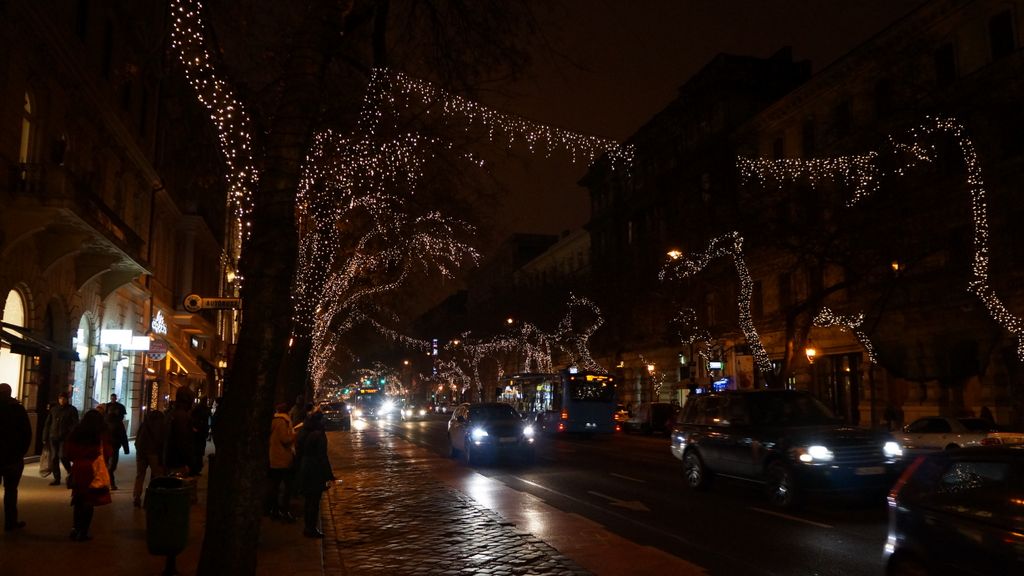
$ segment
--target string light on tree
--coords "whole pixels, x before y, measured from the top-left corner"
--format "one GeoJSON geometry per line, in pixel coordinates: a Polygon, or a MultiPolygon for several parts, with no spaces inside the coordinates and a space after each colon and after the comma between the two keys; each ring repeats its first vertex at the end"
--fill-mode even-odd
{"type": "Polygon", "coordinates": [[[869,362],[873,364],[878,364],[874,351],[873,345],[869,338],[859,329],[864,319],[864,313],[859,313],[852,316],[845,316],[836,314],[829,307],[825,307],[814,317],[813,324],[816,326],[825,328],[834,326],[838,326],[840,330],[852,332],[858,341],[864,348],[869,362]]]}

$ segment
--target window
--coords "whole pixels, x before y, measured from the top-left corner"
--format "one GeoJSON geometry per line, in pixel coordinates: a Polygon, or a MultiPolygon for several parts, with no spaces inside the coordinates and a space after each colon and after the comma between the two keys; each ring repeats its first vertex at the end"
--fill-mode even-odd
{"type": "Polygon", "coordinates": [[[763,288],[761,280],[755,280],[753,284],[751,295],[751,300],[750,307],[751,315],[754,320],[758,320],[762,319],[764,315],[763,296],[763,288]]]}
{"type": "Polygon", "coordinates": [[[936,49],[934,53],[934,62],[937,85],[941,87],[951,85],[956,79],[957,74],[956,65],[956,57],[954,45],[949,41],[936,49]]]}
{"type": "Polygon", "coordinates": [[[1010,10],[1006,10],[993,16],[989,22],[989,32],[992,60],[995,61],[1011,54],[1015,48],[1015,40],[1013,27],[1012,14],[1010,10]]]}
{"type": "Polygon", "coordinates": [[[18,161],[22,164],[28,163],[30,150],[32,124],[33,122],[33,104],[31,94],[27,91],[24,95],[24,102],[21,127],[20,143],[18,161]]]}
{"type": "Polygon", "coordinates": [[[850,133],[852,125],[852,107],[850,102],[847,100],[838,104],[835,109],[833,115],[833,123],[835,132],[837,137],[845,137],[850,133]]]}
{"type": "Polygon", "coordinates": [[[790,273],[783,273],[778,276],[778,300],[780,309],[792,305],[792,278],[790,273]]]}
{"type": "Polygon", "coordinates": [[[816,130],[814,117],[810,117],[804,120],[802,127],[802,138],[803,156],[806,158],[813,157],[816,151],[816,130]]]}

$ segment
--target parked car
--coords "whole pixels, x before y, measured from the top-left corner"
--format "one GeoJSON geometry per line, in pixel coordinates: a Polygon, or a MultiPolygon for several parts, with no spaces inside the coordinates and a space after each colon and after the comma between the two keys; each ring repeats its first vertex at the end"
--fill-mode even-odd
{"type": "Polygon", "coordinates": [[[328,402],[321,405],[320,411],[324,414],[324,420],[325,428],[332,429],[349,430],[351,427],[351,416],[346,402],[328,402]]]}
{"type": "Polygon", "coordinates": [[[905,427],[897,437],[908,456],[932,451],[974,446],[1010,444],[1024,444],[1024,433],[1001,431],[992,421],[982,418],[957,418],[937,416],[919,418],[905,427]]]}
{"type": "Polygon", "coordinates": [[[1024,574],[1024,445],[969,448],[936,452],[918,458],[906,470],[889,494],[889,531],[884,551],[887,574],[891,576],[914,575],[995,575],[1024,574]]]}
{"type": "Polygon", "coordinates": [[[448,435],[451,457],[463,455],[469,464],[474,464],[484,457],[498,457],[508,455],[518,456],[526,461],[532,461],[535,454],[535,428],[510,405],[502,403],[476,403],[460,405],[454,409],[448,425],[448,435]]]}
{"type": "Polygon", "coordinates": [[[696,490],[707,488],[716,474],[762,483],[772,504],[781,507],[796,506],[809,491],[859,495],[884,494],[898,476],[900,449],[889,435],[843,425],[828,408],[807,392],[780,390],[726,391],[694,396],[688,400],[671,433],[671,451],[683,464],[685,482],[689,488],[696,490]]]}
{"type": "Polygon", "coordinates": [[[645,434],[668,434],[672,429],[674,423],[681,409],[678,405],[660,402],[646,402],[641,404],[623,424],[623,430],[637,432],[645,434]]]}

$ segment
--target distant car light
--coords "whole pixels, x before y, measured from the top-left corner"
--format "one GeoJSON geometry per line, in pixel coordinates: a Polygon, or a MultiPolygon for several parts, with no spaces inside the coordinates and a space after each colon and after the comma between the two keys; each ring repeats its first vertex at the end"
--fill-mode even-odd
{"type": "Polygon", "coordinates": [[[419,416],[425,416],[427,412],[426,409],[422,408],[420,408],[418,412],[419,414],[419,416]]]}
{"type": "Polygon", "coordinates": [[[358,418],[362,418],[363,416],[363,410],[358,408],[353,411],[353,414],[358,418]]]}
{"type": "Polygon", "coordinates": [[[380,409],[380,413],[385,414],[390,413],[395,407],[394,403],[390,400],[382,402],[380,409]]]}

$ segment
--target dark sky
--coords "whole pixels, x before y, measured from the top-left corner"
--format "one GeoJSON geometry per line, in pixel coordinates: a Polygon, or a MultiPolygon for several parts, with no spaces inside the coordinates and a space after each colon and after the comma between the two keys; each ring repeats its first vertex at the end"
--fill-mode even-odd
{"type": "MultiPolygon", "coordinates": [[[[792,46],[795,60],[810,59],[815,73],[923,2],[920,0],[538,0],[538,16],[544,20],[543,36],[551,49],[537,48],[534,63],[519,82],[504,87],[506,94],[484,96],[484,104],[547,124],[620,141],[625,140],[673,99],[680,85],[720,52],[767,57],[783,46],[792,46]]],[[[582,163],[573,164],[566,158],[537,158],[496,168],[496,173],[514,189],[514,201],[506,212],[508,231],[554,233],[583,225],[590,216],[586,191],[575,184],[587,169],[582,163]]]]}

